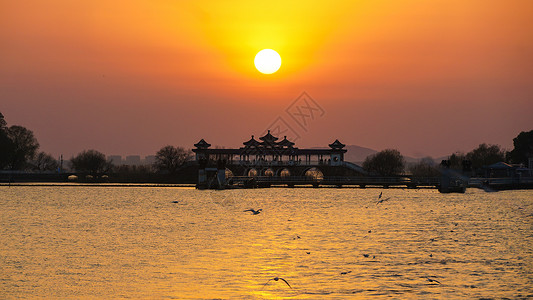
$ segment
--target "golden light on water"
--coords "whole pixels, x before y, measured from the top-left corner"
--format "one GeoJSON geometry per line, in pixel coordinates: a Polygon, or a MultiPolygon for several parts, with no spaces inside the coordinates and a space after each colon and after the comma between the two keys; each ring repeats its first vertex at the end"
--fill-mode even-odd
{"type": "Polygon", "coordinates": [[[48,187],[0,186],[0,239],[1,274],[0,293],[5,298],[128,298],[140,299],[163,298],[192,299],[220,298],[333,299],[371,298],[378,296],[397,298],[480,298],[486,295],[496,298],[525,298],[530,292],[526,274],[533,262],[529,254],[533,240],[530,233],[532,208],[532,191],[504,191],[490,194],[473,188],[461,195],[441,194],[434,190],[383,189],[383,195],[392,199],[376,206],[376,200],[381,189],[286,188],[212,191],[198,191],[193,188],[143,187],[48,187]],[[262,213],[254,215],[242,210],[263,208],[262,213]],[[274,281],[275,277],[285,278],[292,288],[281,281],[274,281]],[[443,284],[428,283],[427,276],[437,280],[443,284]]]}

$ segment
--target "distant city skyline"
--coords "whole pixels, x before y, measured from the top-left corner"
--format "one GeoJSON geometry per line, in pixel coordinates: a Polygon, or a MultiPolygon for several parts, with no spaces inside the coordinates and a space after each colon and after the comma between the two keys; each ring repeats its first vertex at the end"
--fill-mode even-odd
{"type": "Polygon", "coordinates": [[[41,146],[39,150],[68,159],[86,149],[95,149],[107,155],[154,155],[165,144],[189,148],[203,138],[215,146],[234,147],[253,134],[259,135],[268,129],[280,131],[297,138],[297,146],[308,148],[328,144],[337,139],[346,144],[380,150],[393,148],[410,157],[441,157],[457,151],[468,152],[482,143],[495,144],[512,150],[512,139],[521,132],[533,130],[533,68],[532,1],[518,0],[472,1],[331,1],[272,1],[259,3],[239,0],[228,3],[213,1],[136,2],[126,1],[75,1],[55,0],[27,3],[23,1],[7,0],[2,2],[0,13],[0,109],[9,125],[21,125],[33,131],[41,146]],[[274,49],[281,57],[281,67],[274,74],[264,75],[254,67],[254,57],[261,49],[274,49]]]}
{"type": "Polygon", "coordinates": [[[124,156],[120,155],[109,155],[108,154],[107,159],[111,161],[112,164],[117,165],[150,165],[154,164],[156,160],[156,156],[154,155],[148,155],[143,157],[139,155],[128,155],[124,156]]]}

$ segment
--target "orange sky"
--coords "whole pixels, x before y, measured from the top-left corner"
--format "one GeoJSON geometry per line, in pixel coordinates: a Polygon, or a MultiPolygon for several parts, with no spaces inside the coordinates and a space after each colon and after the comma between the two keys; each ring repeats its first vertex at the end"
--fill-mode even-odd
{"type": "Polygon", "coordinates": [[[458,150],[466,152],[484,142],[512,148],[512,140],[519,132],[533,129],[533,1],[269,1],[100,1],[74,1],[68,0],[22,1],[0,0],[0,110],[10,125],[23,125],[34,131],[43,151],[68,157],[85,149],[96,149],[108,155],[150,155],[166,144],[190,147],[202,137],[214,145],[236,147],[252,134],[259,135],[280,118],[298,135],[297,147],[324,146],[338,138],[345,144],[354,144],[375,149],[394,148],[409,156],[443,156],[458,150]],[[303,91],[308,93],[322,109],[322,113],[302,126],[286,110],[303,91]],[[264,75],[254,69],[253,58],[263,48],[273,48],[282,56],[282,67],[276,74],[264,75]]]}

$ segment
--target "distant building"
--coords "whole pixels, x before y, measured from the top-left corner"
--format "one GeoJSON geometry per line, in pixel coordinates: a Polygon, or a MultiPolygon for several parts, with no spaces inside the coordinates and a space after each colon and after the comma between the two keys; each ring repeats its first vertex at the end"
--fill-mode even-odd
{"type": "Polygon", "coordinates": [[[154,155],[148,155],[150,156],[146,156],[144,160],[144,164],[146,165],[150,165],[154,164],[156,160],[156,156],[154,155]]]}
{"type": "Polygon", "coordinates": [[[499,162],[485,167],[483,167],[485,177],[492,178],[512,177],[521,176],[530,176],[531,169],[525,168],[521,165],[514,164],[514,165],[503,162],[499,162]]]}
{"type": "Polygon", "coordinates": [[[109,161],[110,160],[112,164],[117,166],[122,165],[136,166],[145,165],[150,165],[154,164],[156,159],[155,155],[153,155],[145,156],[143,160],[139,155],[130,155],[125,157],[125,159],[122,159],[122,156],[118,155],[112,155],[107,157],[109,161]]]}
{"type": "Polygon", "coordinates": [[[141,159],[139,155],[128,155],[130,156],[126,156],[126,158],[124,162],[125,165],[141,165],[141,159]]]}
{"type": "Polygon", "coordinates": [[[110,155],[112,156],[108,156],[108,160],[114,165],[119,165],[123,164],[122,157],[123,156],[117,155],[110,155]]]}

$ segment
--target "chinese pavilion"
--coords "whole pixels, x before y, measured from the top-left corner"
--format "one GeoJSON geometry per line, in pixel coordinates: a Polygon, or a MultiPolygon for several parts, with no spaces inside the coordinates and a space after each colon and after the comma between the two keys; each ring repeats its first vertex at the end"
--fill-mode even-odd
{"type": "Polygon", "coordinates": [[[359,166],[344,161],[345,145],[337,140],[330,144],[328,148],[316,149],[302,149],[295,147],[295,143],[285,137],[281,140],[277,137],[273,136],[269,130],[265,135],[256,140],[253,134],[248,141],[243,142],[243,146],[239,148],[211,148],[211,144],[202,139],[198,142],[192,150],[196,155],[196,160],[199,165],[199,177],[198,182],[199,186],[211,186],[210,180],[216,180],[219,186],[225,185],[228,178],[233,176],[235,180],[239,177],[257,178],[264,177],[305,177],[322,178],[326,176],[339,176],[359,174],[363,171],[359,166]]]}

